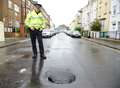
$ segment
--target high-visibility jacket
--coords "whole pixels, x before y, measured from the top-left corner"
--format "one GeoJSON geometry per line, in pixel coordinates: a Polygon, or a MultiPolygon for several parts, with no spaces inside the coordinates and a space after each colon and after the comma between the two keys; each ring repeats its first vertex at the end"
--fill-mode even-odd
{"type": "Polygon", "coordinates": [[[30,28],[34,28],[38,30],[42,30],[46,27],[46,23],[47,21],[43,16],[41,12],[37,14],[34,10],[32,12],[28,13],[26,18],[25,21],[25,25],[29,27],[30,28]]]}

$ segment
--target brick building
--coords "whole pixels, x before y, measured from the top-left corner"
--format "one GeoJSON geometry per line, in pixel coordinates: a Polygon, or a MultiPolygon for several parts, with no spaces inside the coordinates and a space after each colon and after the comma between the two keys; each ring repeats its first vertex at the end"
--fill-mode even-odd
{"type": "MultiPolygon", "coordinates": [[[[38,3],[37,2],[30,0],[0,0],[0,22],[1,20],[4,24],[4,27],[5,37],[16,37],[16,32],[23,35],[24,37],[25,33],[24,26],[24,21],[26,16],[28,12],[33,10],[35,8],[34,3],[38,3]]],[[[48,21],[49,23],[50,18],[48,14],[47,13],[43,7],[42,9],[42,13],[43,11],[44,16],[48,21]]]]}
{"type": "Polygon", "coordinates": [[[34,9],[35,8],[34,5],[33,5],[31,0],[0,0],[0,20],[3,21],[5,29],[4,28],[5,33],[5,37],[14,37],[15,35],[14,36],[15,32],[14,34],[15,31],[19,31],[20,25],[22,21],[23,23],[26,15],[29,11],[34,9]],[[19,30],[14,30],[17,29],[19,30]]]}

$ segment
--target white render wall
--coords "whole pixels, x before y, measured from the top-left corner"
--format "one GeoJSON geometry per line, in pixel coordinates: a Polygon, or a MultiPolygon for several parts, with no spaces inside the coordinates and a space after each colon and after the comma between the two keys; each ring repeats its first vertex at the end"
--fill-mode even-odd
{"type": "Polygon", "coordinates": [[[91,9],[90,14],[91,14],[90,17],[90,23],[94,21],[97,17],[97,0],[93,0],[93,2],[92,0],[90,6],[91,4],[90,9],[91,7],[90,11],[91,9]]]}
{"type": "Polygon", "coordinates": [[[4,26],[3,22],[0,21],[0,41],[5,41],[4,32],[4,26]]]}
{"type": "Polygon", "coordinates": [[[83,11],[82,16],[82,26],[84,29],[85,30],[90,30],[89,27],[90,17],[89,6],[88,5],[82,9],[82,13],[83,11]]]}
{"type": "Polygon", "coordinates": [[[120,29],[118,28],[120,25],[118,25],[118,22],[120,22],[120,0],[111,0],[111,11],[110,24],[110,30],[108,31],[120,31],[120,29]],[[114,13],[114,8],[116,9],[116,13],[114,15],[113,11],[114,13]],[[117,8],[115,8],[115,7],[116,7],[117,8]],[[113,24],[114,24],[114,25],[113,26],[113,24]]]}
{"type": "Polygon", "coordinates": [[[109,36],[111,38],[118,38],[119,40],[120,34],[120,0],[111,0],[111,10],[110,23],[109,36]]]}
{"type": "Polygon", "coordinates": [[[90,30],[90,26],[93,21],[97,18],[97,0],[93,0],[89,1],[88,5],[82,9],[82,27],[84,27],[84,30],[90,30]]]}

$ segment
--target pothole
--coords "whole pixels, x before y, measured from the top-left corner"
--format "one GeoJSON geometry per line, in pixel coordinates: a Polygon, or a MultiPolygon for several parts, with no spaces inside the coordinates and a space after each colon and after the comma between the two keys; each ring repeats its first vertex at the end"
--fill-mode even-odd
{"type": "Polygon", "coordinates": [[[57,84],[69,84],[74,82],[76,78],[75,75],[69,72],[61,71],[49,71],[48,73],[47,71],[47,76],[49,77],[47,77],[49,82],[57,84]]]}

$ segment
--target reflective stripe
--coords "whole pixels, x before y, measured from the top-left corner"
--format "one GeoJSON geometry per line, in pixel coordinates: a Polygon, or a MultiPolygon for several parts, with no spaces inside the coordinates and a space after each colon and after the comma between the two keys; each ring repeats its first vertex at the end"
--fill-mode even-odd
{"type": "Polygon", "coordinates": [[[32,16],[31,19],[42,19],[42,17],[38,16],[32,16]]]}

